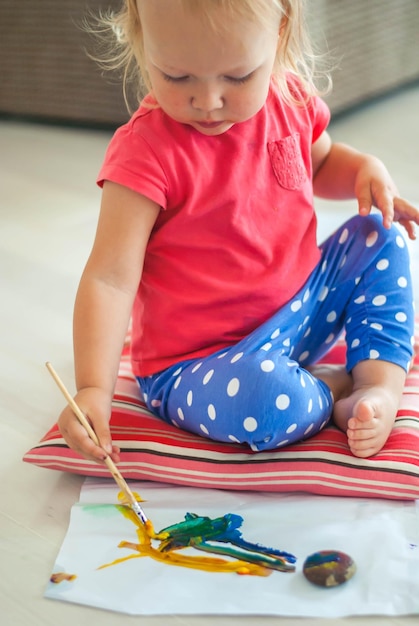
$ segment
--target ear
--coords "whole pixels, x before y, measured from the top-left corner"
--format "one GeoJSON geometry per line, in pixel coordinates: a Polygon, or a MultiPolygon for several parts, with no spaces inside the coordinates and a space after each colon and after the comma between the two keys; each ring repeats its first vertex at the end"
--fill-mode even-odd
{"type": "Polygon", "coordinates": [[[289,20],[287,16],[284,15],[281,20],[279,30],[278,37],[281,38],[287,26],[289,20]]]}

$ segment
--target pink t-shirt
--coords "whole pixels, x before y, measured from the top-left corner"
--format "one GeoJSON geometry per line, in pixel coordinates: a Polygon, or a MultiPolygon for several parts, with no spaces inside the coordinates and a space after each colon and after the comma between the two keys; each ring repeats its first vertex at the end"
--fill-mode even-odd
{"type": "Polygon", "coordinates": [[[148,244],[143,273],[133,308],[132,362],[135,375],[147,376],[185,359],[202,357],[239,341],[267,320],[301,288],[320,258],[316,240],[316,221],[313,206],[311,147],[329,123],[329,110],[322,100],[314,97],[308,106],[291,106],[283,102],[273,84],[264,107],[250,120],[235,125],[222,135],[207,137],[189,126],[175,122],[159,108],[140,107],[128,123],[117,130],[109,146],[98,180],[99,185],[108,180],[124,185],[155,201],[162,208],[155,224],[148,244]]]}

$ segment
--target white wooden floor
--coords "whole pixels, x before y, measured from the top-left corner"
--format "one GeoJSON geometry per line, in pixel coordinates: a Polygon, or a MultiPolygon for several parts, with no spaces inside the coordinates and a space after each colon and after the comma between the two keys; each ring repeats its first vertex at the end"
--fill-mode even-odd
{"type": "MultiPolygon", "coordinates": [[[[121,624],[204,626],[214,621],[220,626],[254,624],[255,619],[189,617],[155,618],[133,618],[43,599],[43,592],[68,524],[70,508],[78,498],[81,478],[40,469],[21,463],[21,457],[44,433],[57,417],[64,402],[43,364],[49,359],[73,391],[71,332],[72,305],[78,280],[89,250],[94,233],[100,194],[94,183],[109,138],[110,132],[52,127],[0,120],[0,264],[1,286],[0,324],[1,331],[0,380],[0,619],[3,626],[48,626],[91,625],[93,620],[102,626],[121,624]]],[[[347,141],[364,150],[374,152],[387,162],[403,194],[419,205],[419,91],[418,87],[403,91],[341,119],[330,128],[335,139],[347,141]]],[[[321,239],[355,211],[353,203],[345,203],[339,209],[334,203],[318,203],[321,239]]],[[[418,624],[419,616],[414,617],[331,620],[327,624],[365,625],[372,626],[418,624]]],[[[417,303],[419,296],[419,241],[411,246],[417,303]]],[[[323,624],[323,620],[280,619],[282,626],[301,624],[323,624]]],[[[256,620],[265,625],[280,623],[275,617],[256,620]]]]}

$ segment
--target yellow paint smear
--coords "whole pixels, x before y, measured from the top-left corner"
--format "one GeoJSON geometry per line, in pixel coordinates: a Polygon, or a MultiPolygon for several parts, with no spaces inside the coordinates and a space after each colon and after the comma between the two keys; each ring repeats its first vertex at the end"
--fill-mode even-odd
{"type": "Polygon", "coordinates": [[[98,568],[101,569],[115,565],[134,558],[149,557],[157,561],[171,565],[184,567],[211,572],[229,573],[234,572],[240,575],[268,576],[273,572],[269,568],[259,565],[237,560],[229,561],[220,558],[199,556],[191,556],[183,555],[173,551],[169,552],[162,552],[152,546],[152,540],[164,540],[169,536],[168,532],[156,534],[152,524],[149,520],[144,526],[140,521],[134,511],[130,508],[126,506],[120,506],[119,509],[125,517],[131,520],[137,528],[138,544],[122,541],[118,547],[123,548],[128,548],[136,551],[136,553],[128,556],[117,559],[98,568]]]}

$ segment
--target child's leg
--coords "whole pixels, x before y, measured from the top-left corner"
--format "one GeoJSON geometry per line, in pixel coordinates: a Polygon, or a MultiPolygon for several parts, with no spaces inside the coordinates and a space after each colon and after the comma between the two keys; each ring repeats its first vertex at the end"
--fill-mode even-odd
{"type": "MultiPolygon", "coordinates": [[[[359,222],[360,231],[356,239],[361,246],[357,245],[347,259],[350,263],[364,262],[363,258],[375,249],[379,252],[359,276],[346,308],[347,317],[346,324],[348,347],[348,367],[352,376],[352,388],[346,397],[335,402],[333,417],[336,424],[347,433],[349,446],[354,454],[361,457],[371,456],[382,448],[392,429],[402,393],[412,351],[413,317],[412,292],[407,249],[403,239],[396,227],[386,232],[380,222],[380,218],[370,218],[368,222],[359,222]]],[[[332,389],[338,382],[335,370],[314,365],[310,370],[332,389]]]]}
{"type": "Polygon", "coordinates": [[[230,349],[193,362],[183,363],[164,371],[160,376],[143,379],[139,381],[149,407],[161,417],[181,428],[220,441],[246,443],[254,450],[264,450],[282,446],[315,434],[329,422],[332,411],[332,399],[328,387],[288,357],[282,348],[262,346],[256,349],[243,346],[241,342],[230,349]]]}
{"type": "MultiPolygon", "coordinates": [[[[364,384],[371,389],[378,386],[365,379],[360,363],[371,359],[374,367],[386,361],[403,372],[412,355],[411,338],[413,331],[412,297],[407,252],[403,247],[403,240],[396,229],[384,230],[380,217],[355,217],[325,242],[322,260],[302,290],[273,317],[235,346],[198,361],[181,363],[158,375],[139,380],[149,407],[164,419],[180,427],[218,440],[246,442],[256,451],[281,446],[312,435],[326,424],[332,412],[332,394],[336,403],[336,422],[346,430],[345,419],[356,418],[348,427],[356,431],[356,440],[369,439],[362,430],[370,430],[377,420],[390,421],[381,417],[378,407],[370,420],[363,400],[359,406],[363,407],[355,417],[357,394],[364,384]],[[348,368],[353,371],[354,379],[341,369],[312,366],[331,346],[338,336],[345,322],[348,341],[348,368]],[[360,422],[367,422],[366,428],[355,428],[360,422]]],[[[393,376],[391,411],[393,421],[401,390],[393,376]]],[[[358,449],[364,445],[359,442],[353,449],[358,449]]]]}

